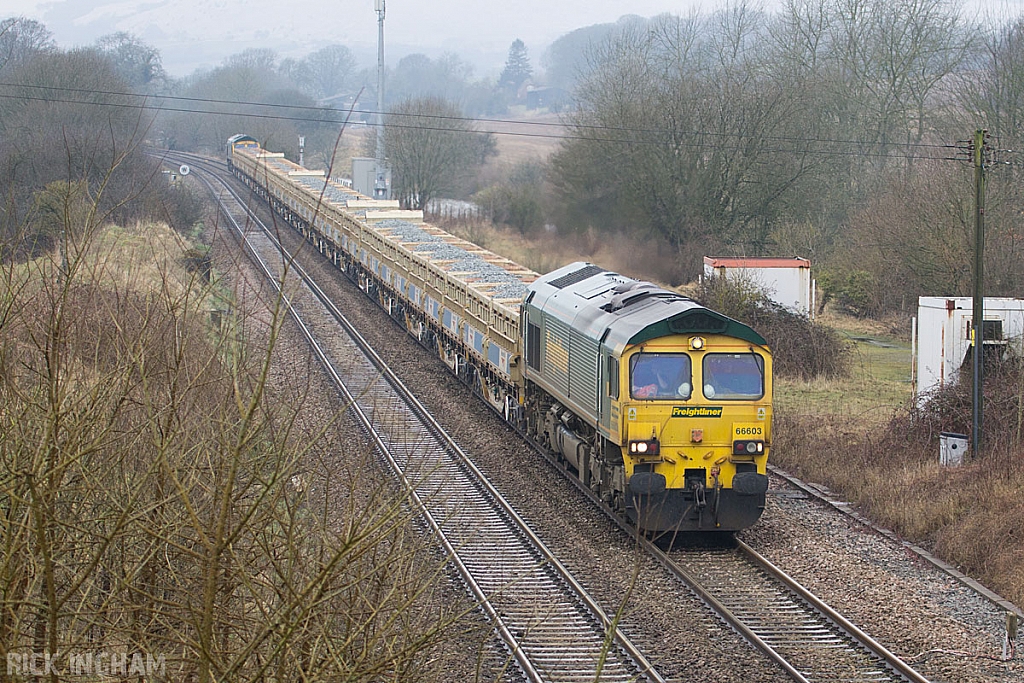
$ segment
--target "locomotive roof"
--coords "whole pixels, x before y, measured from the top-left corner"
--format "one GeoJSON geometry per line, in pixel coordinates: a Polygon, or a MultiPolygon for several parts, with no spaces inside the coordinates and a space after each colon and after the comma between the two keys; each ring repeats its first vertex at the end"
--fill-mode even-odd
{"type": "Polygon", "coordinates": [[[528,304],[556,316],[593,339],[602,340],[607,345],[619,349],[671,334],[722,334],[745,340],[758,345],[766,345],[766,340],[749,326],[702,306],[690,298],[646,282],[638,281],[585,262],[576,262],[546,274],[531,285],[528,304]]]}

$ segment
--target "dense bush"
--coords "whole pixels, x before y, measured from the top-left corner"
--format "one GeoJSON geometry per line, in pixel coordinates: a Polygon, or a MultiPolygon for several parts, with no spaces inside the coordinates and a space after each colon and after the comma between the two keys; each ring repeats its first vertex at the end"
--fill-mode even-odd
{"type": "Polygon", "coordinates": [[[200,214],[201,203],[195,195],[161,182],[160,161],[145,154],[144,144],[153,121],[147,112],[140,110],[110,56],[96,50],[78,49],[67,52],[49,50],[27,53],[13,65],[6,65],[0,89],[0,194],[3,198],[0,214],[0,260],[18,260],[35,257],[53,248],[63,234],[85,231],[106,221],[128,224],[154,216],[167,220],[186,233],[200,214]],[[89,96],[39,95],[40,88],[45,93],[89,92],[89,96]]]}
{"type": "Polygon", "coordinates": [[[521,164],[511,169],[508,179],[494,184],[478,192],[473,198],[476,203],[488,210],[494,223],[513,227],[523,235],[529,235],[537,232],[546,221],[542,204],[544,173],[543,167],[535,161],[521,164]]]}
{"type": "Polygon", "coordinates": [[[877,283],[871,273],[863,270],[836,271],[824,269],[818,272],[817,279],[821,294],[819,310],[829,303],[834,304],[841,312],[858,317],[863,317],[882,312],[876,301],[877,283]]]}
{"type": "Polygon", "coordinates": [[[716,276],[702,279],[694,298],[706,306],[749,325],[763,336],[772,350],[774,370],[779,376],[802,379],[843,377],[848,374],[851,347],[834,330],[788,310],[770,300],[765,291],[754,284],[742,279],[716,276]]]}
{"type": "MultiPolygon", "coordinates": [[[[983,450],[995,453],[1009,450],[1018,452],[1024,436],[1024,362],[1012,355],[1002,359],[986,357],[983,381],[984,396],[983,427],[983,450]]],[[[934,451],[941,432],[972,433],[973,411],[971,364],[962,367],[960,380],[930,394],[920,406],[913,405],[895,417],[888,431],[929,451],[934,451]]]]}

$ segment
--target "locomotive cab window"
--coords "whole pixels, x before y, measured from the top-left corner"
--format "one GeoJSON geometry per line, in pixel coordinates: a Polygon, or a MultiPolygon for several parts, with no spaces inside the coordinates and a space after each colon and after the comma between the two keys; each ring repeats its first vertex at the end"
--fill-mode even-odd
{"type": "Polygon", "coordinates": [[[749,400],[760,399],[764,394],[764,359],[759,355],[752,353],[731,354],[709,353],[704,356],[702,369],[703,379],[703,393],[706,398],[718,400],[749,400]]]}
{"type": "Polygon", "coordinates": [[[608,356],[607,361],[607,376],[608,396],[614,399],[618,399],[619,395],[619,364],[618,359],[612,356],[608,356]]]}
{"type": "Polygon", "coordinates": [[[631,395],[634,399],[663,400],[685,400],[690,398],[692,392],[691,365],[690,357],[686,354],[670,353],[639,353],[632,356],[630,362],[630,377],[631,395]]]}

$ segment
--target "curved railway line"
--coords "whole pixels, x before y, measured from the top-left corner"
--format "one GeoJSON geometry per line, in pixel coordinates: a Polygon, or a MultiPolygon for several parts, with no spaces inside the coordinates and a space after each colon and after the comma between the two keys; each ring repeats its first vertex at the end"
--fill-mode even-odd
{"type": "MultiPolygon", "coordinates": [[[[425,521],[439,541],[528,681],[665,681],[509,505],[315,284],[309,280],[268,228],[246,210],[243,201],[220,179],[203,177],[251,258],[273,286],[284,289],[289,311],[364,430],[405,487],[425,521]],[[302,284],[291,282],[301,276],[302,284]]],[[[212,174],[204,162],[191,158],[190,162],[212,174]]]]}
{"type": "MultiPolygon", "coordinates": [[[[604,639],[612,621],[491,486],[411,395],[402,397],[406,390],[368,347],[358,351],[367,358],[345,372],[346,399],[358,407],[366,431],[416,497],[424,518],[439,538],[526,677],[532,680],[593,680],[599,670],[601,680],[662,680],[638,648],[616,628],[614,640],[604,639]],[[433,459],[409,473],[404,468],[412,462],[422,463],[428,452],[433,459]],[[582,644],[569,649],[569,641],[582,644]]],[[[664,551],[642,538],[573,478],[567,478],[596,505],[604,509],[627,534],[728,624],[798,681],[903,681],[924,682],[925,678],[741,542],[734,548],[692,549],[664,551]]],[[[176,164],[183,161],[206,176],[227,175],[222,163],[191,155],[167,154],[176,164]]],[[[237,195],[229,212],[235,225],[244,226],[250,222],[237,195]]],[[[226,195],[229,184],[204,178],[216,195],[226,195]]],[[[358,333],[350,332],[352,351],[361,343],[358,333]]],[[[330,372],[333,361],[325,355],[321,359],[330,372]]],[[[311,344],[317,349],[324,343],[315,341],[310,331],[311,344]]],[[[334,328],[344,319],[336,312],[334,328]]],[[[328,337],[341,336],[325,327],[328,337]]],[[[292,262],[279,256],[269,261],[292,262]]]]}

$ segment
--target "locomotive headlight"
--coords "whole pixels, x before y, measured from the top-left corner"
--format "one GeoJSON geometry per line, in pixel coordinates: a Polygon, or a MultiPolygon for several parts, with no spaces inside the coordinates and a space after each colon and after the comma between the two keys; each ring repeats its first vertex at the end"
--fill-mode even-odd
{"type": "Polygon", "coordinates": [[[733,453],[737,455],[761,455],[764,451],[764,441],[753,440],[751,441],[734,441],[733,449],[733,453]]]}
{"type": "Polygon", "coordinates": [[[630,454],[637,455],[658,455],[660,451],[660,443],[655,439],[647,441],[630,441],[628,446],[630,454]]]}
{"type": "Polygon", "coordinates": [[[700,350],[704,348],[705,344],[705,340],[701,337],[691,337],[689,341],[689,345],[690,349],[695,350],[700,350]]]}

